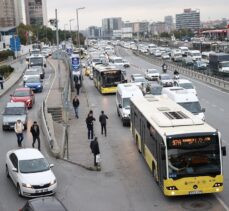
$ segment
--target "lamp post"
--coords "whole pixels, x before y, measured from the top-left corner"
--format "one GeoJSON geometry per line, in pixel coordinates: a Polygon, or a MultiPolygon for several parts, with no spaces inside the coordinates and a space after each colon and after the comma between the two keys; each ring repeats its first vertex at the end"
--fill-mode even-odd
{"type": "Polygon", "coordinates": [[[79,29],[79,24],[78,11],[86,8],[84,7],[79,7],[81,8],[76,8],[76,12],[77,26],[77,36],[78,48],[80,48],[80,42],[79,29]]]}
{"type": "Polygon", "coordinates": [[[70,36],[72,40],[71,27],[71,22],[75,19],[71,19],[69,20],[70,28],[70,36]]]}

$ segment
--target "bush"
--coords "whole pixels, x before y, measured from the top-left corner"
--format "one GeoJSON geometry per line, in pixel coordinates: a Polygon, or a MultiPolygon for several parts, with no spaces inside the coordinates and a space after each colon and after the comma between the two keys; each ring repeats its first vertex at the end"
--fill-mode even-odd
{"type": "Polygon", "coordinates": [[[14,56],[14,52],[10,50],[2,50],[4,51],[0,51],[0,62],[1,62],[8,59],[9,56],[14,56]]]}
{"type": "Polygon", "coordinates": [[[8,65],[2,65],[4,66],[0,66],[0,74],[4,76],[4,78],[7,78],[14,70],[15,69],[8,65]]]}

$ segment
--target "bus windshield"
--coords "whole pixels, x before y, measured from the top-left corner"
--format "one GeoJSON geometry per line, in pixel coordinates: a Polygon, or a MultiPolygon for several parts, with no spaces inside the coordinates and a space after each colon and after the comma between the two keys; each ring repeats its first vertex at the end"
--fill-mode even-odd
{"type": "Polygon", "coordinates": [[[102,78],[102,83],[103,87],[108,87],[117,86],[120,82],[121,84],[122,79],[122,75],[121,70],[116,71],[112,70],[113,71],[104,72],[101,74],[102,78]]]}
{"type": "Polygon", "coordinates": [[[202,112],[201,109],[200,103],[198,101],[194,102],[191,102],[177,103],[186,109],[187,110],[194,114],[198,114],[202,112]]]}
{"type": "Polygon", "coordinates": [[[202,176],[206,175],[213,176],[220,174],[221,170],[220,161],[220,157],[218,137],[217,135],[208,135],[210,136],[187,137],[169,138],[167,139],[168,153],[168,167],[169,173],[168,171],[169,178],[177,179],[179,178],[193,176],[202,176]]]}
{"type": "Polygon", "coordinates": [[[33,57],[35,58],[30,58],[30,66],[43,66],[43,57],[33,57]]]}

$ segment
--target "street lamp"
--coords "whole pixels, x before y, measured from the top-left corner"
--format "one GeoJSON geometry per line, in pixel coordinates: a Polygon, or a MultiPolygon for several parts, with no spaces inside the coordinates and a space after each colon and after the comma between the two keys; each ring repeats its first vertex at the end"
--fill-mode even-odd
{"type": "Polygon", "coordinates": [[[79,30],[79,26],[78,13],[79,10],[85,9],[85,7],[79,7],[81,8],[76,8],[76,12],[77,26],[77,36],[78,48],[80,48],[80,41],[79,30]]]}
{"type": "Polygon", "coordinates": [[[70,28],[70,36],[72,40],[71,27],[71,22],[75,19],[71,19],[69,20],[70,28]]]}

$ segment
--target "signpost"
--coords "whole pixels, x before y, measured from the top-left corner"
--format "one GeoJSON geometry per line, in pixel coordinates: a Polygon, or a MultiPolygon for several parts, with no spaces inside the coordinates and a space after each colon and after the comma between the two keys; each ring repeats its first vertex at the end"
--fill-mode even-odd
{"type": "Polygon", "coordinates": [[[11,50],[15,52],[15,56],[17,59],[17,52],[20,51],[21,47],[20,39],[17,35],[13,35],[10,39],[10,46],[11,50]]]}

